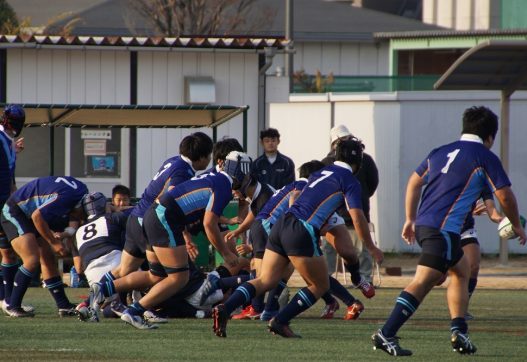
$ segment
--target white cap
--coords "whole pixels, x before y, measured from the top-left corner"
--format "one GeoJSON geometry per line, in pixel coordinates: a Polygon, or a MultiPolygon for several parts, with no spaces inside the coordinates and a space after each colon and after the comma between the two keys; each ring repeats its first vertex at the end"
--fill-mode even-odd
{"type": "Polygon", "coordinates": [[[337,140],[344,137],[351,136],[352,136],[351,132],[349,131],[347,127],[343,125],[338,125],[340,126],[336,126],[331,129],[330,134],[331,144],[332,144],[337,140]]]}

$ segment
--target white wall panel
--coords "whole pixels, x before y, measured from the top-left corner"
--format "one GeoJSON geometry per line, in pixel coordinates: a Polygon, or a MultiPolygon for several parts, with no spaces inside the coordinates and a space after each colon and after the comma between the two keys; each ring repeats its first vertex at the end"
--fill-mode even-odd
{"type": "MultiPolygon", "coordinates": [[[[433,148],[458,139],[461,131],[461,119],[463,111],[470,106],[484,104],[499,115],[499,94],[495,92],[404,92],[389,94],[351,95],[329,95],[335,106],[334,125],[344,124],[365,142],[366,150],[375,160],[379,170],[380,182],[377,192],[372,199],[372,220],[376,225],[379,244],[386,251],[402,251],[419,252],[419,246],[407,246],[399,237],[404,220],[404,198],[408,177],[433,148]]],[[[311,101],[312,97],[295,96],[290,104],[270,104],[270,125],[281,130],[283,137],[280,149],[298,165],[312,158],[321,158],[329,148],[328,135],[331,123],[330,102],[311,101]],[[300,138],[299,129],[303,132],[300,138]]],[[[527,180],[527,169],[525,163],[527,144],[524,140],[527,129],[527,123],[522,121],[527,109],[527,92],[518,92],[513,98],[511,105],[510,166],[509,176],[522,214],[527,215],[527,194],[524,190],[527,180]]],[[[485,217],[477,217],[476,221],[481,248],[484,253],[498,253],[499,247],[496,226],[485,217]]],[[[511,240],[509,247],[512,253],[527,253],[526,248],[511,240]]],[[[499,134],[492,150],[499,155],[500,138],[499,134]]]]}
{"type": "MultiPolygon", "coordinates": [[[[82,104],[86,103],[95,104],[103,103],[108,104],[128,104],[130,95],[130,78],[129,55],[128,51],[106,51],[55,49],[8,49],[7,56],[8,77],[7,82],[7,101],[25,103],[49,103],[64,104],[73,103],[82,104]]],[[[121,178],[90,178],[82,179],[90,188],[108,193],[116,183],[128,183],[129,178],[128,141],[128,131],[124,129],[121,133],[122,140],[121,145],[125,152],[121,156],[121,178]]]]}

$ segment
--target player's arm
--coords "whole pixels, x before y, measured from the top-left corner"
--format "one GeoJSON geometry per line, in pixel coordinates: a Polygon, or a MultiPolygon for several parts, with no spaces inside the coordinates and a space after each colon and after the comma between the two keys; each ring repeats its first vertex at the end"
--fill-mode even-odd
{"type": "Polygon", "coordinates": [[[496,199],[497,198],[500,204],[504,214],[508,217],[513,227],[513,229],[518,236],[520,244],[524,245],[527,238],[525,234],[525,231],[521,225],[520,220],[517,203],[515,196],[512,189],[508,186],[495,190],[496,199]]]}
{"type": "Polygon", "coordinates": [[[357,233],[364,246],[372,256],[379,265],[383,260],[383,253],[374,243],[371,237],[367,220],[362,209],[356,208],[352,208],[348,210],[352,220],[355,230],[357,233]]]}
{"type": "Polygon", "coordinates": [[[65,255],[66,250],[62,244],[61,240],[60,233],[54,233],[49,227],[48,223],[44,219],[39,209],[37,209],[32,213],[31,218],[37,231],[50,245],[57,254],[61,256],[65,255]]]}
{"type": "Polygon", "coordinates": [[[493,199],[491,198],[489,199],[485,199],[483,203],[485,207],[486,212],[490,220],[494,222],[495,223],[499,223],[504,217],[499,211],[496,207],[496,206],[493,199]]]}
{"type": "Polygon", "coordinates": [[[300,190],[296,190],[296,189],[292,191],[289,200],[289,207],[291,207],[298,198],[300,195],[302,191],[300,190]]]}
{"type": "Polygon", "coordinates": [[[205,213],[203,223],[206,235],[208,239],[211,243],[222,256],[227,264],[234,267],[237,263],[237,256],[229,250],[226,243],[223,242],[218,224],[219,220],[219,216],[213,212],[208,209],[205,213]]]}
{"type": "Polygon", "coordinates": [[[225,241],[230,241],[230,240],[238,238],[238,236],[246,232],[250,227],[254,221],[255,220],[255,216],[250,209],[249,211],[243,222],[239,225],[237,229],[229,232],[224,237],[225,241]]]}
{"type": "Polygon", "coordinates": [[[196,244],[193,242],[191,233],[189,231],[185,230],[182,233],[184,240],[185,240],[187,252],[192,261],[196,261],[195,260],[199,254],[199,251],[196,244]]]}
{"type": "Polygon", "coordinates": [[[417,211],[418,204],[420,199],[421,189],[424,183],[423,178],[415,172],[410,176],[408,182],[406,191],[405,204],[405,212],[406,220],[404,226],[403,225],[402,238],[409,244],[415,242],[415,222],[417,211]]]}

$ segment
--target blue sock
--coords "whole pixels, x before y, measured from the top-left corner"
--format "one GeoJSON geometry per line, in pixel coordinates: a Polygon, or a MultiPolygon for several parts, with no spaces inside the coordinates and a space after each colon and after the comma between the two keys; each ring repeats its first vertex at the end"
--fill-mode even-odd
{"type": "Polygon", "coordinates": [[[227,300],[224,304],[225,305],[225,309],[229,315],[238,307],[244,304],[249,302],[256,294],[256,289],[251,283],[245,282],[237,288],[227,300]]]}
{"type": "Polygon", "coordinates": [[[469,279],[468,288],[469,298],[471,297],[476,287],[478,279],[476,278],[471,278],[469,279]]]}
{"type": "Polygon", "coordinates": [[[53,297],[58,308],[62,308],[66,309],[71,307],[71,304],[65,293],[64,284],[61,277],[57,276],[44,280],[44,284],[45,286],[53,297]]]}
{"type": "Polygon", "coordinates": [[[275,318],[279,323],[284,324],[289,324],[289,321],[301,313],[309,308],[316,303],[317,299],[307,287],[305,287],[298,291],[298,292],[291,300],[278,314],[275,318]]]}
{"type": "Polygon", "coordinates": [[[466,334],[468,331],[468,326],[464,317],[459,317],[451,320],[451,332],[453,332],[456,330],[460,331],[461,333],[466,334]]]}
{"type": "Polygon", "coordinates": [[[345,263],[346,268],[350,273],[352,282],[354,285],[358,285],[360,283],[361,279],[360,270],[359,272],[360,266],[360,262],[356,262],[355,264],[351,264],[345,263]]]}
{"type": "Polygon", "coordinates": [[[3,275],[4,292],[5,294],[4,299],[9,306],[10,302],[10,298],[12,293],[15,276],[18,272],[19,264],[17,263],[10,264],[2,263],[3,275]]]}
{"type": "Polygon", "coordinates": [[[264,310],[265,304],[264,300],[265,296],[265,293],[261,293],[263,294],[256,296],[251,300],[251,304],[255,312],[260,313],[264,310]]]}
{"type": "Polygon", "coordinates": [[[388,319],[382,329],[382,332],[385,337],[394,337],[400,328],[413,314],[417,309],[420,303],[415,297],[406,291],[402,291],[396,301],[396,303],[388,319]]]}
{"type": "Polygon", "coordinates": [[[14,278],[13,288],[10,297],[9,302],[9,306],[13,308],[21,306],[22,300],[29,286],[33,276],[33,274],[22,266],[20,266],[14,278]]]}
{"type": "Polygon", "coordinates": [[[133,315],[138,315],[142,316],[143,314],[146,310],[139,302],[135,302],[135,303],[128,307],[128,311],[133,315]]]}
{"type": "Polygon", "coordinates": [[[104,274],[98,282],[102,284],[108,281],[114,281],[116,279],[110,271],[104,274]]]}
{"type": "Polygon", "coordinates": [[[266,311],[278,311],[279,309],[279,305],[278,300],[281,294],[287,285],[287,280],[283,279],[282,279],[279,284],[268,293],[267,300],[264,309],[266,311]]]}
{"type": "Polygon", "coordinates": [[[230,277],[222,278],[218,281],[218,287],[225,291],[229,289],[237,287],[241,284],[252,279],[254,279],[248,274],[244,274],[246,275],[239,275],[230,277]]]}
{"type": "Polygon", "coordinates": [[[351,306],[355,301],[356,300],[349,292],[339,281],[334,278],[330,276],[329,278],[330,282],[330,290],[333,295],[344,302],[347,306],[351,306]]]}
{"type": "Polygon", "coordinates": [[[333,297],[329,291],[320,297],[324,300],[324,301],[326,305],[328,305],[335,302],[335,298],[333,297]]]}
{"type": "Polygon", "coordinates": [[[106,280],[105,282],[101,283],[102,287],[102,291],[104,296],[106,297],[110,297],[116,293],[115,288],[113,281],[114,280],[106,280]]]}
{"type": "Polygon", "coordinates": [[[3,270],[0,266],[0,300],[3,301],[5,297],[5,291],[3,277],[3,270]]]}

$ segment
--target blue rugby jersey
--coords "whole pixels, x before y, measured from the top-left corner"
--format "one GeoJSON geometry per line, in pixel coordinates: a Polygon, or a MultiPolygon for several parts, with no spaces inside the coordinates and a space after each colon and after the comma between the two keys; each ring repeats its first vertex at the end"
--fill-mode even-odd
{"type": "Polygon", "coordinates": [[[79,206],[83,196],[88,193],[88,188],[84,183],[70,176],[62,176],[58,177],[44,177],[36,179],[21,187],[11,195],[8,202],[15,202],[28,218],[31,218],[32,213],[37,209],[39,209],[44,219],[48,224],[53,222],[54,219],[61,218],[65,215],[69,214],[72,209],[79,206]]]}
{"type": "Polygon", "coordinates": [[[274,225],[278,219],[283,213],[289,209],[289,201],[291,196],[294,191],[301,191],[307,183],[307,179],[302,178],[289,184],[276,191],[263,207],[260,212],[256,216],[255,220],[262,220],[266,221],[269,225],[274,225]]]}
{"type": "Polygon", "coordinates": [[[11,189],[14,178],[16,155],[15,148],[13,144],[13,139],[6,134],[2,126],[0,126],[0,205],[3,205],[9,197],[11,193],[11,189]]]}
{"type": "Polygon", "coordinates": [[[422,195],[415,225],[427,226],[459,234],[467,216],[471,212],[473,204],[487,187],[493,192],[498,189],[511,185],[498,157],[484,146],[480,138],[474,135],[463,134],[460,140],[440,147],[431,151],[427,158],[419,165],[415,172],[425,180],[426,186],[422,195]]]}
{"type": "Polygon", "coordinates": [[[343,162],[335,161],[333,165],[330,165],[312,174],[302,192],[298,198],[288,211],[294,215],[299,219],[308,223],[319,230],[325,224],[327,220],[338,208],[344,204],[348,210],[353,209],[362,209],[361,194],[361,187],[359,182],[355,177],[350,166],[343,162]]]}
{"type": "Polygon", "coordinates": [[[188,225],[200,220],[205,211],[210,211],[218,216],[222,215],[224,209],[232,199],[232,180],[230,176],[223,171],[217,174],[211,173],[204,174],[178,185],[171,190],[164,193],[159,199],[159,203],[165,207],[170,208],[175,202],[182,213],[183,219],[180,224],[188,225]]]}
{"type": "Polygon", "coordinates": [[[175,186],[191,179],[195,175],[195,171],[191,165],[191,161],[180,156],[176,156],[166,160],[150,182],[144,191],[139,202],[132,211],[132,215],[139,217],[143,217],[146,211],[157,198],[170,186],[175,186]]]}
{"type": "Polygon", "coordinates": [[[124,246],[126,224],[128,217],[128,213],[122,212],[116,212],[104,215],[92,220],[88,220],[88,223],[80,227],[77,231],[75,237],[76,245],[84,267],[88,266],[90,262],[115,250],[122,250],[124,246]]]}

